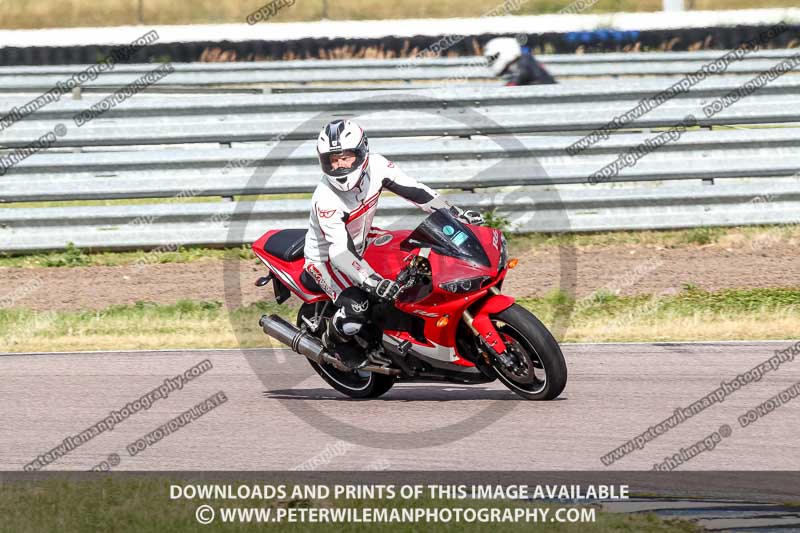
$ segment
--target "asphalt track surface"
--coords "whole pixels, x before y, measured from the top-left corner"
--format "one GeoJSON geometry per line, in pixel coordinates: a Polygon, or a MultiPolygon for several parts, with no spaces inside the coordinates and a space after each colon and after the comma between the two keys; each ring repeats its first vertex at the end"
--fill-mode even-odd
{"type": "Polygon", "coordinates": [[[120,457],[116,470],[289,470],[311,466],[323,470],[644,470],[728,424],[733,432],[712,450],[705,452],[678,468],[684,470],[800,470],[800,398],[789,402],[744,429],[737,424],[738,416],[800,380],[800,359],[789,362],[696,415],[608,467],[601,462],[600,457],[718,387],[765,360],[793,341],[766,342],[575,344],[563,345],[570,375],[566,390],[555,402],[523,401],[497,382],[476,386],[429,383],[398,384],[380,400],[351,401],[327,386],[300,356],[285,350],[201,350],[97,352],[1,355],[0,363],[0,470],[20,471],[29,461],[60,444],[65,437],[77,434],[176,375],[207,358],[214,368],[154,403],[49,464],[45,470],[87,470],[115,453],[120,457]],[[221,389],[229,401],[131,457],[125,447],[221,389]]]}

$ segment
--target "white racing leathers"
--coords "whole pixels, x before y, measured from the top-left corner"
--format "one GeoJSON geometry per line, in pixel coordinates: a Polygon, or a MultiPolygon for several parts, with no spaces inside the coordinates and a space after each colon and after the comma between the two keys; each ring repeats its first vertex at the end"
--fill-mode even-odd
{"type": "Polygon", "coordinates": [[[306,261],[304,267],[335,303],[343,290],[351,286],[364,287],[366,280],[376,272],[362,257],[369,238],[375,236],[372,224],[380,195],[383,190],[388,190],[415,204],[428,213],[450,206],[436,192],[403,172],[392,162],[380,155],[370,154],[364,178],[360,185],[347,192],[335,190],[324,179],[317,187],[312,197],[312,206],[304,251],[306,261]]]}

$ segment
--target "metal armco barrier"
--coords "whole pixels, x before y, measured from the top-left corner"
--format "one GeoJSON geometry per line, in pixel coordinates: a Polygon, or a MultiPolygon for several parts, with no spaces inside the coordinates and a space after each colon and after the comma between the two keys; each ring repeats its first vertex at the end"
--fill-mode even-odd
{"type": "MultiPolygon", "coordinates": [[[[573,157],[565,149],[587,134],[639,105],[640,100],[670,87],[679,77],[612,81],[606,83],[570,82],[552,86],[509,88],[448,85],[447,89],[290,94],[165,95],[144,93],[129,99],[79,129],[71,118],[103,97],[63,98],[0,130],[0,159],[26,146],[61,123],[67,130],[50,149],[22,159],[0,177],[0,251],[20,253],[60,249],[72,242],[81,247],[114,250],[184,245],[226,246],[249,242],[270,227],[303,227],[308,219],[308,199],[260,199],[252,204],[224,201],[219,197],[309,193],[320,179],[313,140],[322,124],[336,117],[356,118],[369,134],[371,149],[398,162],[403,170],[439,189],[471,192],[451,195],[453,202],[470,208],[495,209],[513,222],[511,231],[594,231],[800,222],[800,78],[788,74],[708,119],[703,106],[742,85],[749,76],[714,77],[673,98],[573,157]],[[699,124],[611,176],[605,184],[587,185],[588,177],[692,114],[699,124]],[[53,207],[31,207],[19,203],[39,201],[135,200],[153,198],[149,204],[98,206],[59,204],[53,207]],[[157,198],[198,197],[191,202],[158,203],[157,198]]],[[[413,224],[420,213],[398,198],[383,199],[377,224],[413,224]]],[[[2,115],[30,101],[35,94],[11,94],[0,105],[2,115]]]]}
{"type": "MultiPolygon", "coordinates": [[[[543,231],[550,232],[664,229],[748,224],[785,224],[798,222],[800,209],[800,189],[797,184],[753,184],[709,187],[701,185],[678,187],[665,186],[643,190],[586,188],[582,190],[542,191],[518,190],[494,194],[464,194],[448,196],[449,201],[466,208],[481,209],[497,208],[497,212],[512,222],[511,232],[543,231]],[[770,198],[758,203],[753,198],[770,198]]],[[[0,212],[0,250],[17,252],[29,252],[62,249],[69,241],[81,248],[117,250],[198,245],[228,246],[251,242],[268,229],[303,227],[307,224],[309,207],[307,199],[234,204],[230,202],[120,206],[5,209],[0,212]]],[[[375,225],[382,227],[413,227],[423,216],[416,207],[398,198],[382,199],[375,225]]]]}
{"type": "MultiPolygon", "coordinates": [[[[67,133],[55,140],[54,147],[121,146],[163,144],[267,142],[280,138],[287,140],[302,140],[313,138],[325,122],[338,116],[357,118],[372,137],[458,136],[564,132],[589,132],[605,125],[616,116],[622,115],[639,104],[638,100],[621,100],[579,103],[563,103],[535,105],[489,101],[489,105],[453,106],[445,99],[427,98],[426,107],[405,108],[402,102],[405,93],[399,93],[393,107],[372,113],[366,104],[364,111],[304,111],[200,114],[176,118],[172,116],[137,116],[118,120],[102,116],[79,128],[65,119],[38,120],[34,116],[0,132],[0,146],[10,148],[25,147],[61,122],[67,127],[67,133]]],[[[679,123],[689,114],[695,116],[699,126],[718,126],[760,124],[786,124],[800,122],[800,95],[764,95],[754,94],[708,119],[704,116],[703,107],[711,98],[676,98],[629,123],[626,128],[642,129],[667,128],[679,123]]],[[[351,109],[361,109],[361,99],[368,102],[369,96],[350,103],[351,109]]]]}
{"type": "MultiPolygon", "coordinates": [[[[282,61],[213,62],[173,63],[177,72],[186,73],[198,72],[207,73],[232,72],[334,70],[358,68],[386,69],[397,68],[457,68],[474,65],[482,60],[479,56],[433,57],[382,59],[339,59],[325,60],[317,59],[282,61]]],[[[545,65],[590,65],[595,64],[609,66],[616,64],[667,63],[684,63],[712,61],[726,53],[722,50],[705,50],[690,52],[595,53],[591,54],[542,54],[535,57],[545,65]]],[[[0,66],[0,76],[23,76],[66,75],[86,69],[90,65],[45,65],[41,66],[0,66]]],[[[769,49],[750,52],[745,57],[749,60],[770,60],[774,62],[795,55],[800,49],[769,49]]],[[[153,69],[154,65],[150,63],[123,64],[114,66],[114,72],[143,74],[153,69]]]]}
{"type": "MultiPolygon", "coordinates": [[[[173,95],[154,94],[157,85],[107,111],[103,118],[174,116],[238,115],[260,113],[278,113],[312,111],[336,111],[363,112],[369,110],[422,110],[452,107],[537,106],[544,104],[572,103],[589,105],[612,101],[628,101],[630,105],[659,93],[676,83],[680,78],[662,78],[622,79],[607,80],[600,84],[594,81],[574,80],[555,85],[519,87],[498,87],[496,83],[489,85],[451,85],[444,91],[442,86],[422,89],[409,86],[385,86],[377,92],[374,85],[359,87],[359,91],[351,95],[352,86],[334,93],[303,92],[288,94],[255,94],[251,93],[217,95],[184,93],[173,95]],[[398,92],[399,88],[410,89],[398,92]]],[[[76,114],[103,98],[98,94],[88,94],[79,100],[71,99],[68,95],[37,110],[27,120],[70,120],[76,114]]],[[[708,79],[675,96],[674,100],[689,98],[720,97],[750,81],[751,76],[721,76],[708,79]]],[[[784,76],[773,81],[758,91],[758,95],[789,95],[800,96],[800,76],[784,76]]],[[[31,101],[36,94],[9,93],[0,100],[0,117],[31,101]]]]}
{"type": "MultiPolygon", "coordinates": [[[[231,148],[141,150],[122,152],[50,153],[33,156],[10,170],[0,182],[0,202],[158,198],[168,198],[192,190],[194,196],[223,196],[312,192],[320,177],[314,142],[285,142],[279,149],[253,145],[231,148]]],[[[589,175],[613,161],[621,153],[645,142],[652,134],[631,133],[618,135],[591,147],[579,157],[567,157],[565,149],[580,137],[574,136],[520,136],[504,138],[442,139],[372,139],[371,149],[395,161],[408,173],[435,187],[451,189],[480,189],[507,186],[586,183],[589,175]]],[[[760,129],[708,131],[689,131],[608,180],[616,182],[791,176],[800,171],[800,128],[760,129]]]]}
{"type": "MultiPolygon", "coordinates": [[[[161,87],[223,87],[300,85],[326,83],[344,84],[386,82],[422,84],[448,80],[461,83],[496,79],[480,57],[447,58],[360,60],[313,60],[276,62],[174,63],[175,73],[161,83],[161,87]]],[[[725,51],[692,52],[566,55],[537,56],[556,78],[560,79],[659,76],[680,76],[695,72],[705,65],[724,55],[725,51]]],[[[70,75],[85,69],[88,65],[0,67],[0,92],[46,90],[70,75]]],[[[778,49],[753,52],[730,64],[718,75],[708,72],[711,77],[726,75],[754,75],[768,69],[779,61],[796,55],[800,49],[778,49]]],[[[113,70],[83,84],[84,89],[109,90],[123,86],[156,67],[153,63],[116,65],[113,70]]]]}

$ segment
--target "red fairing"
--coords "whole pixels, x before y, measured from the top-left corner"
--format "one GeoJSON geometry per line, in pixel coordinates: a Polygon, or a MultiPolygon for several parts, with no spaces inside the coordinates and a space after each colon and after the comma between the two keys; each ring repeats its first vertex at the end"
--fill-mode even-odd
{"type": "MultiPolygon", "coordinates": [[[[457,331],[465,310],[470,309],[474,319],[473,325],[488,343],[501,353],[507,348],[493,325],[489,317],[511,306],[515,302],[511,296],[489,294],[490,288],[502,282],[507,272],[506,267],[498,272],[501,250],[501,234],[498,230],[486,227],[470,226],[471,230],[482,244],[490,263],[488,267],[471,263],[457,258],[441,255],[431,251],[428,257],[432,273],[432,291],[417,302],[395,302],[398,309],[423,321],[425,337],[429,343],[455,349],[457,331]],[[465,294],[449,292],[440,287],[442,283],[481,276],[487,278],[479,290],[465,294]],[[446,316],[449,322],[441,328],[436,325],[438,320],[446,316]]],[[[402,251],[399,245],[411,234],[410,230],[387,231],[372,227],[367,237],[368,242],[364,258],[382,277],[395,279],[411,257],[418,254],[420,250],[402,251]]],[[[292,262],[285,262],[264,251],[264,243],[277,231],[269,231],[253,244],[253,250],[289,290],[306,302],[314,302],[328,299],[324,293],[311,293],[299,282],[304,262],[302,258],[292,262]]],[[[385,331],[397,338],[415,341],[408,333],[385,331]]],[[[454,364],[464,366],[474,366],[458,356],[454,364]]]]}
{"type": "Polygon", "coordinates": [[[473,326],[492,348],[499,353],[505,352],[506,348],[505,344],[490,319],[489,315],[498,313],[512,306],[515,302],[514,298],[504,295],[493,295],[481,304],[481,306],[474,314],[473,326]]]}
{"type": "Polygon", "coordinates": [[[270,230],[253,243],[252,248],[254,252],[278,279],[294,294],[305,302],[310,303],[327,300],[327,295],[323,293],[313,292],[304,287],[300,281],[300,276],[303,270],[304,258],[302,257],[294,261],[288,262],[283,260],[268,253],[264,250],[264,246],[267,240],[280,230],[270,230]]]}
{"type": "MultiPolygon", "coordinates": [[[[419,302],[396,302],[397,309],[423,319],[425,337],[430,341],[441,346],[456,347],[456,333],[464,311],[480,301],[481,305],[473,314],[475,319],[493,342],[497,338],[501,353],[505,348],[488,316],[510,307],[514,302],[513,298],[506,296],[493,296],[486,298],[490,288],[503,280],[506,274],[505,269],[498,273],[498,264],[500,260],[500,250],[501,234],[498,230],[486,227],[469,226],[481,242],[490,261],[489,267],[471,264],[458,259],[430,252],[429,258],[433,275],[433,291],[419,302]],[[440,288],[441,283],[457,279],[471,278],[485,275],[490,279],[480,290],[466,295],[450,293],[440,288]],[[449,318],[447,326],[439,327],[435,324],[443,315],[449,318]]],[[[404,252],[398,246],[412,232],[408,231],[385,232],[373,228],[370,238],[370,245],[366,251],[365,258],[382,276],[394,279],[406,263],[406,259],[420,251],[404,252]],[[390,234],[392,239],[380,236],[390,234]]]]}
{"type": "Polygon", "coordinates": [[[387,231],[372,227],[367,237],[367,247],[365,251],[364,258],[369,265],[379,274],[385,278],[395,279],[406,263],[405,258],[410,254],[400,249],[399,244],[410,235],[411,231],[406,230],[387,231]]]}

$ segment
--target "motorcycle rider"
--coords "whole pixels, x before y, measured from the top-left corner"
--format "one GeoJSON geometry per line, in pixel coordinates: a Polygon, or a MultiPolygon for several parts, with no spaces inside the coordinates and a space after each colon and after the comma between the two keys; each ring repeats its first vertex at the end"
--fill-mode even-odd
{"type": "Polygon", "coordinates": [[[515,38],[505,37],[491,39],[485,46],[483,54],[494,74],[505,79],[508,86],[544,84],[553,84],[557,83],[553,77],[533,56],[529,47],[520,45],[515,38]]]}
{"type": "Polygon", "coordinates": [[[322,340],[327,349],[348,368],[357,370],[368,363],[367,357],[352,339],[367,321],[370,294],[391,301],[400,289],[395,282],[378,274],[362,257],[369,242],[380,236],[381,230],[371,227],[380,194],[385,189],[402,197],[429,213],[447,207],[455,217],[469,224],[483,224],[481,213],[451,206],[436,192],[403,172],[392,162],[381,155],[369,152],[367,136],[359,125],[349,120],[334,120],[322,128],[317,140],[317,152],[323,176],[311,199],[312,205],[304,249],[305,261],[304,268],[327,294],[337,309],[326,327],[322,340]]]}

